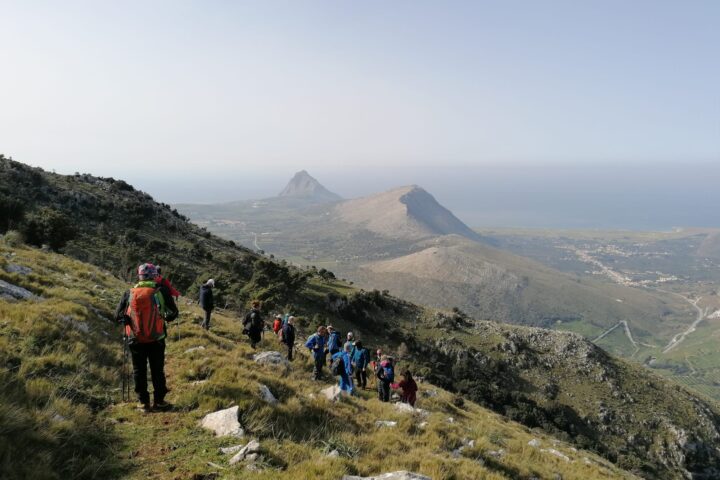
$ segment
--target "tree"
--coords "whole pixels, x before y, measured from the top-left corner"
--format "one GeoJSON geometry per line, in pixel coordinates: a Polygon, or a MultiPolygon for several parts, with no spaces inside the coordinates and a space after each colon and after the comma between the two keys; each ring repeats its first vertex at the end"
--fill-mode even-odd
{"type": "Polygon", "coordinates": [[[68,241],[75,237],[75,232],[69,218],[60,212],[49,208],[42,208],[27,217],[21,229],[21,231],[27,243],[38,246],[45,244],[49,245],[51,249],[57,251],[64,247],[68,241]]]}

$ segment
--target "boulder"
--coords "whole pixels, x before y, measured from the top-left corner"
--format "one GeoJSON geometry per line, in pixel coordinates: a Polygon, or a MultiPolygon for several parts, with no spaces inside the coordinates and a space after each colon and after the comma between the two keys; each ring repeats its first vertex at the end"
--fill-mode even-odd
{"type": "Polygon", "coordinates": [[[350,475],[344,475],[341,480],[432,480],[431,477],[405,471],[396,471],[398,472],[385,473],[380,475],[367,477],[363,477],[350,475]]]}
{"type": "MultiPolygon", "coordinates": [[[[260,449],[260,443],[256,440],[252,440],[243,447],[230,459],[229,464],[234,465],[244,460],[248,457],[253,454],[257,454],[260,449]]],[[[258,457],[256,456],[252,457],[249,457],[254,459],[258,457]]]]}
{"type": "Polygon", "coordinates": [[[287,359],[281,353],[273,351],[268,351],[266,352],[262,352],[254,355],[253,360],[257,363],[261,365],[269,366],[275,368],[282,368],[283,370],[287,370],[291,367],[287,359]]]}
{"type": "Polygon", "coordinates": [[[35,298],[37,298],[32,292],[26,289],[9,283],[2,280],[0,280],[0,298],[4,298],[10,300],[25,300],[35,298]]]}
{"type": "Polygon", "coordinates": [[[261,384],[259,387],[260,397],[261,395],[262,400],[269,404],[273,405],[277,403],[278,401],[274,396],[267,386],[261,384]]]}
{"type": "Polygon", "coordinates": [[[540,447],[541,443],[538,439],[532,439],[532,440],[528,442],[528,445],[534,448],[536,448],[540,447]]]}
{"type": "Polygon", "coordinates": [[[205,347],[203,346],[198,346],[190,348],[186,350],[185,349],[185,353],[192,353],[192,352],[205,350],[205,347]]]}
{"type": "Polygon", "coordinates": [[[228,455],[237,453],[239,450],[243,448],[243,445],[234,445],[236,446],[226,447],[220,448],[219,451],[223,454],[224,454],[228,455]]]}
{"type": "Polygon", "coordinates": [[[229,436],[240,437],[244,436],[244,432],[238,420],[239,406],[235,406],[230,408],[218,411],[207,415],[201,420],[200,425],[204,428],[214,431],[216,436],[229,436]]]}
{"type": "Polygon", "coordinates": [[[333,385],[329,387],[324,389],[320,393],[326,398],[331,401],[337,401],[340,397],[342,393],[338,385],[333,385]]]}
{"type": "Polygon", "coordinates": [[[10,263],[6,265],[5,270],[9,273],[17,273],[23,275],[27,275],[31,273],[32,273],[32,269],[28,267],[16,264],[10,263]]]}

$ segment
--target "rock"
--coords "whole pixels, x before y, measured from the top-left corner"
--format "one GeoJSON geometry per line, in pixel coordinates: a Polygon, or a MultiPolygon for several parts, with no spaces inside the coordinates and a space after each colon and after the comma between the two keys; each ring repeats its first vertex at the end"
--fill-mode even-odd
{"type": "Polygon", "coordinates": [[[549,448],[551,449],[541,449],[540,451],[545,453],[549,453],[560,458],[565,461],[568,462],[570,461],[570,458],[562,453],[555,449],[549,448]]]}
{"type": "Polygon", "coordinates": [[[245,460],[252,463],[253,462],[254,462],[258,459],[259,455],[258,453],[251,453],[247,455],[246,454],[245,460]]]}
{"type": "Polygon", "coordinates": [[[418,424],[418,428],[424,429],[425,428],[428,426],[428,422],[426,421],[425,421],[418,424]]]}
{"type": "Polygon", "coordinates": [[[341,395],[342,391],[340,389],[338,385],[334,385],[320,391],[321,394],[326,398],[331,401],[337,401],[341,395]]]}
{"type": "Polygon", "coordinates": [[[327,457],[334,458],[336,458],[340,456],[340,454],[338,450],[334,450],[327,454],[327,457]]]}
{"type": "Polygon", "coordinates": [[[380,475],[368,477],[364,477],[349,475],[344,475],[341,480],[432,480],[431,477],[405,471],[396,471],[398,472],[385,473],[380,475]]]}
{"type": "Polygon", "coordinates": [[[428,397],[436,397],[439,395],[438,394],[437,390],[431,389],[427,389],[429,390],[422,390],[421,393],[423,396],[428,397]]]}
{"type": "Polygon", "coordinates": [[[488,452],[488,455],[493,457],[496,458],[500,458],[505,455],[506,451],[504,449],[501,449],[497,450],[493,450],[488,452]]]}
{"type": "Polygon", "coordinates": [[[532,439],[532,440],[528,442],[528,445],[532,447],[536,448],[540,447],[541,443],[538,439],[532,439]]]}
{"type": "Polygon", "coordinates": [[[207,378],[206,379],[193,381],[192,380],[191,385],[202,385],[208,382],[207,378]]]}
{"type": "Polygon", "coordinates": [[[447,421],[450,425],[451,424],[455,423],[455,419],[452,417],[448,417],[447,421]]]}
{"type": "Polygon", "coordinates": [[[235,445],[235,446],[220,448],[219,451],[224,454],[228,455],[236,453],[241,449],[243,448],[243,445],[235,445]]]}
{"type": "Polygon", "coordinates": [[[387,421],[379,420],[375,422],[376,427],[379,428],[387,427],[389,428],[393,428],[397,426],[397,422],[395,421],[387,421]]]}
{"type": "Polygon", "coordinates": [[[287,370],[291,367],[287,359],[281,353],[273,351],[268,351],[266,352],[262,352],[254,355],[253,360],[259,364],[276,368],[280,367],[287,370]]]}
{"type": "Polygon", "coordinates": [[[205,350],[205,347],[203,346],[198,346],[190,348],[186,350],[185,349],[185,353],[192,353],[192,352],[205,350]]]}
{"type": "Polygon", "coordinates": [[[402,413],[408,413],[417,415],[423,417],[427,417],[430,413],[426,410],[415,408],[408,404],[404,403],[397,403],[393,405],[395,409],[402,413]]]}
{"type": "Polygon", "coordinates": [[[6,265],[5,270],[9,273],[17,273],[23,275],[27,275],[33,272],[31,268],[16,264],[11,263],[6,265]]]}
{"type": "Polygon", "coordinates": [[[10,300],[25,300],[29,299],[38,298],[30,291],[26,289],[9,283],[2,280],[0,280],[0,298],[4,298],[10,300]]]}
{"type": "Polygon", "coordinates": [[[229,464],[234,465],[245,459],[248,455],[258,453],[260,449],[260,443],[256,440],[251,440],[248,444],[243,447],[230,459],[229,464]]]}
{"type": "Polygon", "coordinates": [[[274,396],[267,386],[261,384],[259,387],[259,391],[262,399],[267,403],[273,405],[277,403],[278,401],[274,396]]]}
{"type": "Polygon", "coordinates": [[[86,334],[90,332],[90,328],[89,323],[76,321],[72,316],[67,315],[59,316],[59,319],[69,324],[73,328],[81,332],[86,334]]]}
{"type": "Polygon", "coordinates": [[[204,428],[214,431],[216,436],[229,436],[240,437],[244,436],[244,432],[238,420],[239,406],[235,406],[230,408],[212,413],[207,415],[201,420],[200,425],[204,428]]]}
{"type": "Polygon", "coordinates": [[[465,446],[462,446],[452,451],[451,454],[453,458],[459,458],[465,448],[465,446]]]}

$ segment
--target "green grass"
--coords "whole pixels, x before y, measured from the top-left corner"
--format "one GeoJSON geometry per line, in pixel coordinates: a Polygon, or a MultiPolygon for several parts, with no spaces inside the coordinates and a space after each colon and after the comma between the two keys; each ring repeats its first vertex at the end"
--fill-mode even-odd
{"type": "MultiPolygon", "coordinates": [[[[239,319],[231,312],[217,312],[210,334],[198,327],[199,309],[182,301],[180,324],[170,327],[167,352],[168,400],[176,404],[172,412],[145,414],[119,401],[120,329],[106,319],[125,285],[100,270],[60,255],[27,248],[10,248],[0,245],[0,267],[12,262],[33,268],[31,275],[7,274],[0,268],[0,278],[29,289],[44,298],[37,301],[0,302],[0,358],[3,366],[0,399],[0,464],[4,478],[185,478],[217,472],[224,478],[297,479],[334,479],[345,473],[367,475],[400,469],[414,470],[437,479],[553,477],[556,473],[567,479],[632,478],[603,459],[505,419],[468,401],[461,409],[454,405],[454,395],[424,383],[420,390],[437,390],[437,397],[420,396],[419,406],[430,412],[425,429],[418,426],[422,419],[403,414],[376,400],[372,391],[332,404],[317,394],[327,383],[310,382],[311,361],[301,350],[288,375],[258,366],[251,359],[253,353],[241,333],[239,319]],[[200,428],[197,423],[206,413],[235,404],[240,406],[241,421],[248,434],[245,440],[221,439],[200,428]],[[231,468],[217,448],[241,442],[257,437],[262,443],[261,472],[251,474],[242,463],[231,468]],[[544,448],[556,448],[574,460],[570,463],[526,445],[533,437],[541,440],[544,448]],[[263,404],[257,390],[260,384],[267,385],[280,401],[276,407],[263,404]],[[458,459],[450,452],[463,444],[463,439],[475,439],[475,447],[466,449],[458,459]],[[397,420],[396,429],[376,429],[375,420],[397,420]],[[340,450],[339,459],[325,456],[329,448],[340,450]],[[506,451],[500,459],[488,453],[501,448],[506,451]],[[205,350],[186,353],[187,348],[204,345],[205,350]],[[86,324],[91,328],[87,335],[77,326],[86,324]]],[[[277,349],[277,340],[267,336],[259,349],[277,349]]]]}

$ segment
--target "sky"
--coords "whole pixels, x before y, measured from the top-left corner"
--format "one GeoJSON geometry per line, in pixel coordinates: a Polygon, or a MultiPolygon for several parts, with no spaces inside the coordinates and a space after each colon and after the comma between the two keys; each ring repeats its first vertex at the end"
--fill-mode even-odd
{"type": "Polygon", "coordinates": [[[716,0],[461,1],[292,1],[52,2],[0,0],[0,152],[20,161],[62,173],[84,172],[124,178],[164,201],[214,201],[250,198],[277,189],[296,171],[306,169],[339,185],[351,178],[351,195],[378,191],[380,183],[407,184],[423,174],[449,192],[458,172],[511,169],[520,173],[544,166],[550,168],[643,165],[670,171],[678,166],[720,163],[720,4],[716,0]]]}

